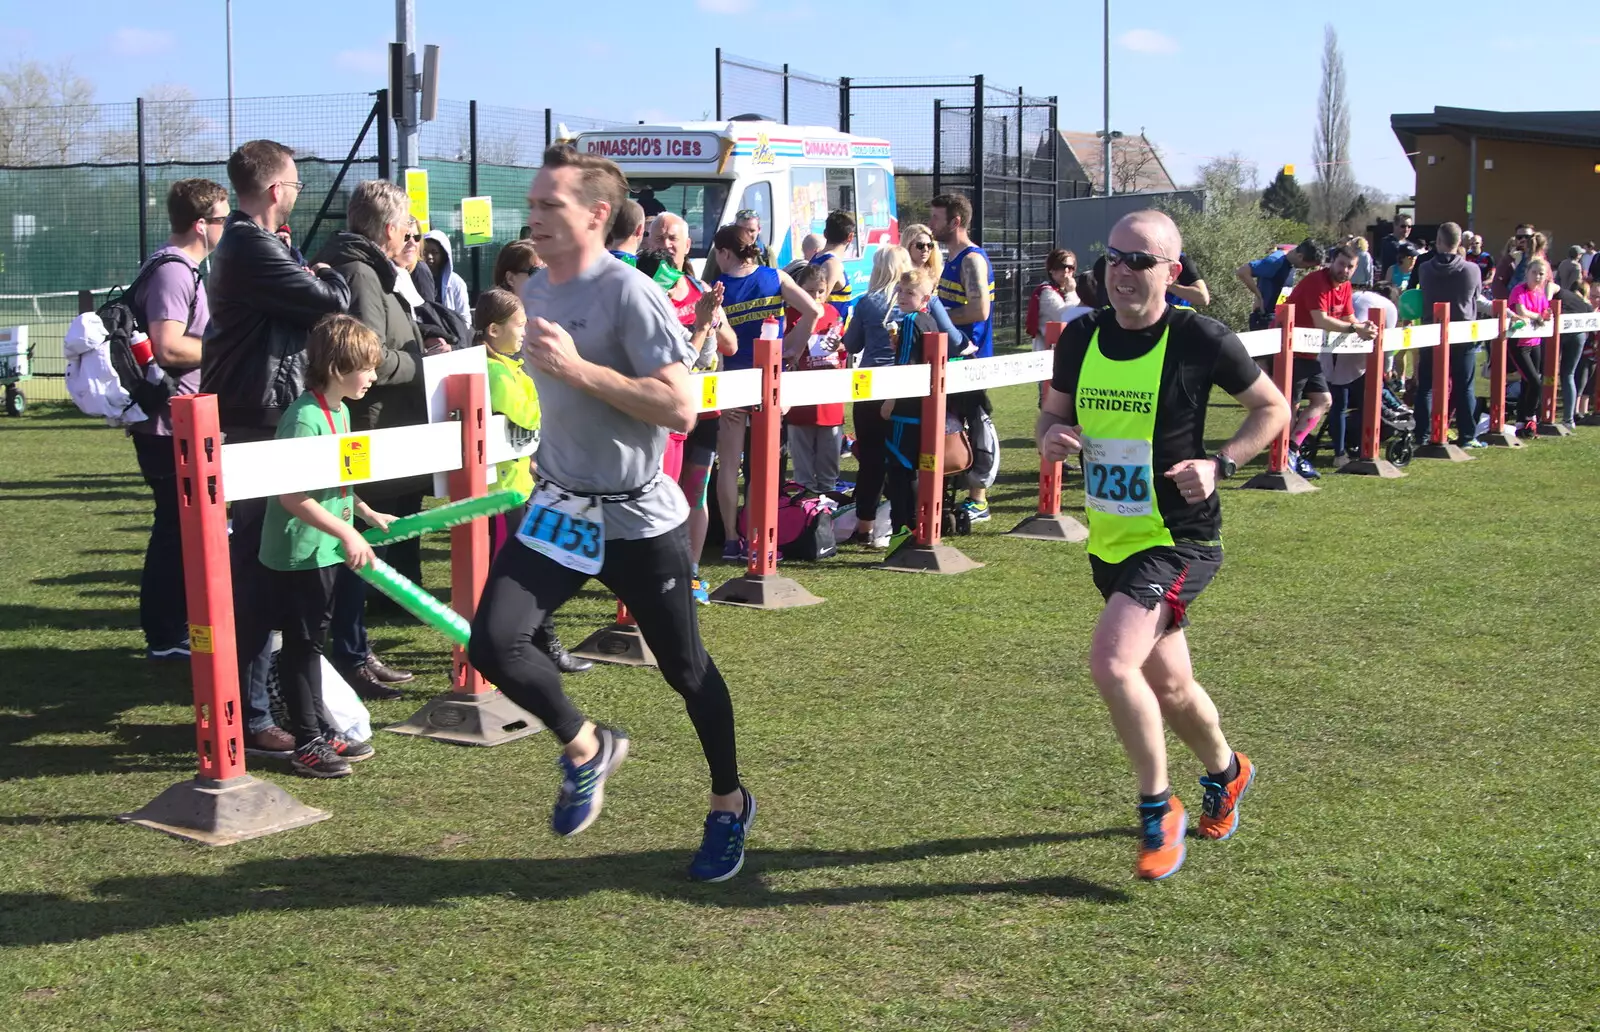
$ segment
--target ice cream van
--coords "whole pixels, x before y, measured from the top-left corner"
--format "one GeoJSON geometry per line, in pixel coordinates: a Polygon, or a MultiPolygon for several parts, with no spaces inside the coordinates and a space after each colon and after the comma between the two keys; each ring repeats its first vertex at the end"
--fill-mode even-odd
{"type": "Polygon", "coordinates": [[[857,234],[854,243],[840,253],[856,297],[865,293],[876,248],[900,241],[890,143],[822,127],[793,126],[767,121],[735,121],[662,123],[578,134],[574,145],[581,151],[610,158],[622,168],[630,183],[630,196],[639,201],[648,217],[668,210],[684,218],[690,227],[693,267],[701,268],[716,230],[747,208],[761,214],[761,242],[772,247],[780,268],[802,257],[801,241],[809,233],[821,234],[830,210],[847,210],[856,214],[857,234]]]}

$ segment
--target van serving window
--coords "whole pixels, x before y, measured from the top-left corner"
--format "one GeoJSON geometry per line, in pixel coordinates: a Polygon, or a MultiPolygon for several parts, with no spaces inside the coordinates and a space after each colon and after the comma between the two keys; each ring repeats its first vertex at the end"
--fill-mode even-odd
{"type": "Polygon", "coordinates": [[[669,211],[682,217],[688,225],[691,243],[690,258],[705,259],[726,207],[731,185],[728,180],[629,176],[629,195],[640,203],[647,217],[669,211]]]}

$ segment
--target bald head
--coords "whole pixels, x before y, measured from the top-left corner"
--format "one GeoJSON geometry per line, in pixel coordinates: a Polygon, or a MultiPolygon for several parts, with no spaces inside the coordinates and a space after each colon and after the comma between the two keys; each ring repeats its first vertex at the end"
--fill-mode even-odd
{"type": "Polygon", "coordinates": [[[662,212],[656,216],[651,228],[651,247],[671,254],[677,267],[682,269],[691,245],[688,223],[680,216],[671,212],[662,212]]]}
{"type": "Polygon", "coordinates": [[[806,261],[810,261],[812,257],[822,249],[825,244],[824,238],[820,234],[812,233],[806,235],[801,241],[802,256],[806,261]]]}
{"type": "Polygon", "coordinates": [[[1121,251],[1143,251],[1169,258],[1176,259],[1182,251],[1181,233],[1173,220],[1163,212],[1148,209],[1130,213],[1119,220],[1112,231],[1107,244],[1121,251]]]}

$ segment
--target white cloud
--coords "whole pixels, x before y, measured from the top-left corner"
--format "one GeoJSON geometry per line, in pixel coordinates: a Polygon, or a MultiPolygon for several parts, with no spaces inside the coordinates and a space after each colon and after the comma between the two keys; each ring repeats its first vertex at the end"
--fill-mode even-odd
{"type": "Polygon", "coordinates": [[[347,49],[338,52],[334,60],[335,66],[342,70],[367,75],[378,75],[387,73],[388,59],[386,52],[377,50],[347,49]]]}
{"type": "Polygon", "coordinates": [[[1179,46],[1176,39],[1154,30],[1141,28],[1127,31],[1118,37],[1118,43],[1124,49],[1138,53],[1155,54],[1172,54],[1178,52],[1179,46]]]}
{"type": "Polygon", "coordinates": [[[174,45],[174,37],[170,32],[130,27],[123,27],[115,30],[111,36],[110,43],[112,51],[122,56],[145,57],[161,54],[171,50],[174,45]]]}
{"type": "Polygon", "coordinates": [[[728,15],[734,15],[746,13],[754,6],[753,0],[696,0],[696,7],[705,13],[728,15]]]}

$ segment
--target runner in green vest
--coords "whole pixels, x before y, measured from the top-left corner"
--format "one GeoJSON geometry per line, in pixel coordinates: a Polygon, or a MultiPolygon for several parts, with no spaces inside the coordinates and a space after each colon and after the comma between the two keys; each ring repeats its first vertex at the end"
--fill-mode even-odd
{"type": "Polygon", "coordinates": [[[1107,601],[1092,641],[1089,668],[1139,782],[1141,827],[1135,871],[1140,878],[1161,879],[1175,873],[1185,858],[1186,815],[1168,781],[1163,720],[1205,765],[1203,813],[1197,831],[1206,838],[1225,839],[1237,828],[1239,799],[1252,782],[1254,766],[1228,746],[1215,707],[1193,674],[1185,632],[1187,607],[1216,575],[1221,566],[1220,509],[1214,485],[1261,451],[1289,422],[1289,406],[1226,325],[1191,310],[1170,307],[1164,297],[1178,275],[1181,238],[1175,223],[1157,211],[1140,211],[1122,218],[1109,236],[1106,288],[1112,306],[1070,322],[1056,347],[1054,372],[1035,431],[1041,455],[1052,462],[1082,454],[1089,531],[1088,549],[1095,584],[1107,601]],[[1205,450],[1205,415],[1213,385],[1233,395],[1248,412],[1238,432],[1213,455],[1205,450]]]}

